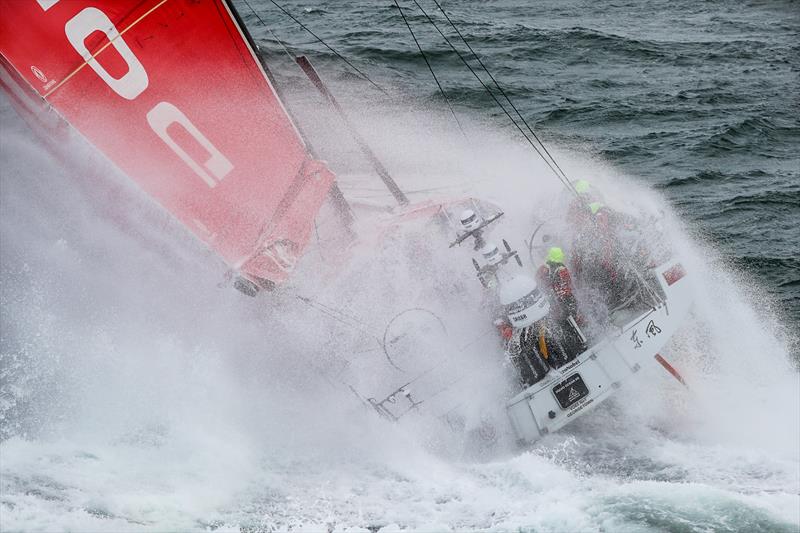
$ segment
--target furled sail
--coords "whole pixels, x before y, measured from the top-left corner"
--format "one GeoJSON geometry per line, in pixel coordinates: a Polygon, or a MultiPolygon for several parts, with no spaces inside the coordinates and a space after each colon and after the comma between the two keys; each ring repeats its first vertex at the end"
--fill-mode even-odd
{"type": "Polygon", "coordinates": [[[335,179],[324,163],[313,160],[225,0],[0,0],[0,47],[3,87],[23,112],[54,111],[220,255],[230,266],[251,277],[279,282],[285,280],[308,241],[314,219],[335,179]]]}

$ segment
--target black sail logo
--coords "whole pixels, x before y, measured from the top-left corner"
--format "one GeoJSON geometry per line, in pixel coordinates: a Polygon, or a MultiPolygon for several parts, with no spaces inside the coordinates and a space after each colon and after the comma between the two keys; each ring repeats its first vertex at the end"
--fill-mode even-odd
{"type": "Polygon", "coordinates": [[[579,401],[588,395],[589,391],[580,374],[576,373],[568,377],[557,385],[552,388],[553,393],[562,409],[566,409],[579,401]]]}

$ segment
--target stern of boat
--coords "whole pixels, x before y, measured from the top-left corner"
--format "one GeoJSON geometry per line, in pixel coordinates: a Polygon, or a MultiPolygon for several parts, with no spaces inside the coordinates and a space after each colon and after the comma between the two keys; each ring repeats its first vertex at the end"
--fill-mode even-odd
{"type": "Polygon", "coordinates": [[[522,391],[507,403],[507,411],[520,442],[531,443],[552,432],[560,429],[606,399],[628,379],[636,374],[644,365],[654,361],[654,357],[678,330],[688,315],[692,301],[691,280],[683,266],[672,259],[650,270],[648,285],[652,290],[654,305],[616,328],[601,341],[582,353],[573,361],[557,370],[551,370],[543,380],[522,391]]]}

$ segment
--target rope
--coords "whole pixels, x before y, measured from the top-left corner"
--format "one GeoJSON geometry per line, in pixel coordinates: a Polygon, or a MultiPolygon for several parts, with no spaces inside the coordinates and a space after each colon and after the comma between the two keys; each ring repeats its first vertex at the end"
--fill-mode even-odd
{"type": "Polygon", "coordinates": [[[244,2],[256,18],[269,32],[273,37],[280,45],[289,58],[293,61],[296,54],[292,53],[285,44],[273,31],[265,22],[255,10],[249,2],[248,0],[243,0],[244,2]]]}
{"type": "MultiPolygon", "coordinates": [[[[440,4],[438,0],[433,0],[437,7],[442,13],[450,25],[465,45],[484,71],[490,78],[500,93],[509,104],[548,157],[555,169],[550,164],[548,160],[536,149],[537,153],[544,159],[566,187],[577,196],[579,196],[577,192],[565,173],[540,139],[496,79],[492,74],[440,4]]],[[[500,104],[485,84],[481,83],[492,96],[505,112],[507,110],[500,104]]],[[[461,54],[456,51],[464,63],[472,72],[472,68],[468,64],[461,54]]],[[[436,28],[436,23],[429,17],[428,18],[436,28]]],[[[518,128],[519,128],[514,119],[509,116],[518,128]]],[[[525,136],[532,146],[534,144],[525,136]]],[[[438,32],[444,37],[441,31],[438,32]]],[[[451,43],[451,48],[455,49],[451,43]]],[[[414,0],[416,4],[418,0],[414,0]]]]}
{"type": "Polygon", "coordinates": [[[378,335],[368,329],[368,326],[358,318],[347,314],[337,309],[306,297],[298,295],[295,295],[296,298],[312,308],[338,322],[352,329],[356,329],[373,338],[380,344],[381,341],[378,335]]]}
{"type": "Polygon", "coordinates": [[[439,91],[443,97],[458,126],[462,133],[466,136],[462,126],[450,102],[431,65],[428,59],[415,35],[411,26],[404,13],[402,8],[397,0],[393,0],[400,13],[419,51],[434,79],[438,87],[439,91]]]}
{"type": "MultiPolygon", "coordinates": [[[[550,159],[550,161],[533,142],[515,119],[486,84],[475,71],[461,53],[452,43],[448,37],[444,34],[436,23],[422,7],[417,0],[412,0],[417,6],[431,24],[474,76],[522,135],[555,175],[570,191],[573,187],[566,176],[538,138],[534,136],[550,159]]],[[[499,85],[498,86],[499,91],[509,102],[527,127],[529,131],[533,132],[530,128],[499,85]]],[[[487,72],[497,86],[496,81],[487,70],[487,72]]],[[[487,68],[481,63],[485,71],[487,68]]],[[[470,48],[474,56],[474,51],[470,48]]]]}
{"type": "Polygon", "coordinates": [[[337,51],[329,45],[321,38],[294,16],[282,6],[274,0],[269,1],[290,18],[303,29],[307,32],[349,66],[363,78],[381,92],[385,94],[389,94],[385,90],[354,65],[337,51]]]}

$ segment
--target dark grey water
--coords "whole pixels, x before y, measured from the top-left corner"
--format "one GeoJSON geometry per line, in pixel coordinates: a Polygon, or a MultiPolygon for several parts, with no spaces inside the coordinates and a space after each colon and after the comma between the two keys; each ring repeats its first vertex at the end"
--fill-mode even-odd
{"type": "MultiPolygon", "coordinates": [[[[548,0],[544,1],[494,0],[478,2],[445,1],[443,6],[543,139],[592,153],[661,190],[685,218],[723,252],[729,264],[768,289],[789,322],[800,324],[800,105],[800,3],[793,1],[624,1],[548,0]]],[[[296,17],[380,84],[405,87],[410,94],[446,105],[392,0],[374,1],[288,1],[283,3],[296,17]]],[[[400,3],[458,114],[492,115],[499,126],[513,130],[511,124],[411,0],[400,3]]],[[[352,70],[266,0],[251,0],[249,5],[239,0],[240,11],[281,76],[286,76],[283,52],[254,15],[250,5],[280,38],[315,61],[326,78],[352,78],[352,70]]],[[[449,35],[454,35],[431,0],[419,2],[449,35]]]]}

